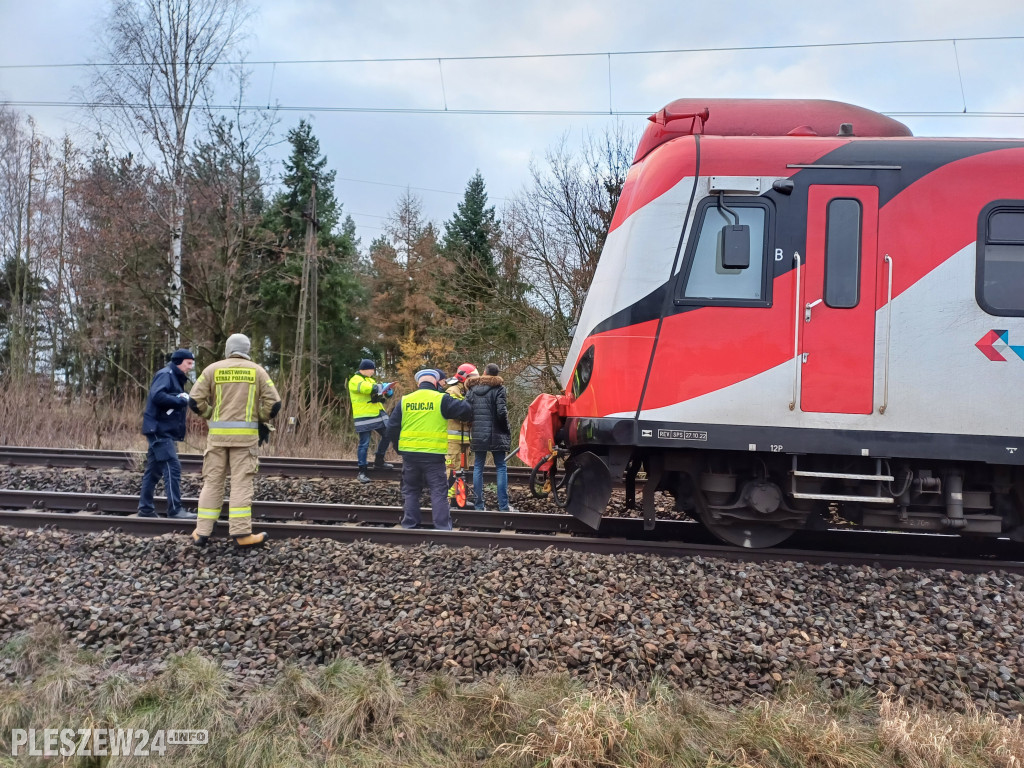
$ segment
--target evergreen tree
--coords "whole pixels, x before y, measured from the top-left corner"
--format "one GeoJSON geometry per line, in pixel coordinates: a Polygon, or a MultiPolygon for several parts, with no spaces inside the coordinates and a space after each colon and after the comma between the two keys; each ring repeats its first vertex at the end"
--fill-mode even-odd
{"type": "Polygon", "coordinates": [[[460,261],[469,261],[462,271],[466,272],[475,269],[490,277],[495,275],[493,245],[498,227],[494,206],[487,207],[487,195],[484,180],[478,169],[467,185],[463,201],[458,204],[457,209],[451,220],[445,224],[445,233],[443,251],[448,258],[460,261]]]}
{"type": "Polygon", "coordinates": [[[335,170],[327,170],[327,157],[321,156],[320,143],[313,133],[311,124],[302,118],[297,127],[288,131],[287,140],[293,149],[284,164],[283,189],[276,197],[266,220],[266,225],[278,234],[278,247],[283,251],[302,253],[305,247],[306,223],[304,216],[309,207],[314,182],[317,188],[316,216],[319,223],[318,245],[323,249],[334,245],[344,247],[336,241],[344,237],[335,232],[341,215],[341,206],[334,196],[335,170]]]}
{"type": "Polygon", "coordinates": [[[298,126],[287,133],[292,150],[284,166],[283,189],[276,195],[264,220],[264,227],[275,235],[275,245],[266,252],[267,267],[260,288],[262,307],[258,331],[270,351],[270,362],[289,374],[294,349],[307,228],[314,184],[316,189],[316,238],[318,265],[318,323],[321,364],[325,367],[330,388],[337,393],[344,391],[344,381],[351,372],[351,360],[359,358],[361,346],[361,321],[358,310],[365,302],[365,291],[358,274],[356,228],[350,217],[342,218],[342,206],[334,196],[335,171],[327,168],[327,158],[321,155],[320,144],[307,121],[301,120],[298,126]]]}
{"type": "Polygon", "coordinates": [[[31,361],[15,358],[21,351],[15,341],[19,336],[28,337],[30,329],[25,326],[41,324],[40,320],[31,309],[45,299],[46,282],[40,277],[33,274],[27,262],[16,254],[6,257],[0,267],[0,379],[17,370],[31,371],[31,361]]]}
{"type": "Polygon", "coordinates": [[[190,192],[190,203],[186,212],[189,260],[184,271],[187,300],[184,307],[186,337],[219,358],[228,336],[245,326],[258,307],[262,265],[261,254],[272,235],[261,227],[267,208],[259,156],[262,146],[256,141],[246,141],[248,126],[221,118],[210,123],[208,140],[198,142],[189,163],[187,181],[190,192]]]}
{"type": "Polygon", "coordinates": [[[506,303],[500,300],[511,288],[520,293],[518,286],[505,285],[508,277],[496,262],[501,238],[501,228],[493,206],[489,206],[484,179],[478,170],[468,183],[464,195],[450,221],[446,222],[442,252],[445,258],[446,275],[435,300],[445,314],[446,322],[437,331],[448,334],[460,360],[476,360],[477,364],[501,358],[503,350],[516,343],[516,325],[508,315],[506,303]]]}

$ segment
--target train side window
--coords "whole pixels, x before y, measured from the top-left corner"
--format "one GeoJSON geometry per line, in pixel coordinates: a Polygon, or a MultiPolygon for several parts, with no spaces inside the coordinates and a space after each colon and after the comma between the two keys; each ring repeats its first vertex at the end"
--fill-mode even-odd
{"type": "Polygon", "coordinates": [[[833,308],[855,308],[859,301],[861,250],[862,208],[860,201],[848,198],[836,198],[829,202],[826,213],[824,300],[826,305],[833,308]]]}
{"type": "Polygon", "coordinates": [[[737,223],[731,214],[719,206],[717,198],[707,198],[701,205],[696,218],[697,223],[691,235],[684,268],[675,297],[676,304],[770,306],[770,299],[766,265],[769,242],[770,209],[763,200],[747,198],[725,198],[724,202],[739,218],[738,224],[748,226],[750,230],[750,267],[743,269],[731,269],[723,267],[723,227],[737,223]]]}
{"type": "Polygon", "coordinates": [[[990,314],[998,316],[1024,316],[1024,200],[1000,200],[989,204],[982,211],[979,217],[977,245],[976,298],[982,309],[990,314]]]}
{"type": "Polygon", "coordinates": [[[575,399],[579,397],[587,387],[592,376],[595,352],[595,348],[592,344],[583,354],[580,358],[572,377],[572,398],[575,399]]]}

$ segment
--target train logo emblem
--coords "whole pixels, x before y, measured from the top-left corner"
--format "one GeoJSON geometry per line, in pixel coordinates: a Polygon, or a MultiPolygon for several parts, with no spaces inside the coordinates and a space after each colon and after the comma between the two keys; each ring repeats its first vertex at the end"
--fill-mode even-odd
{"type": "Polygon", "coordinates": [[[1020,359],[1024,360],[1024,346],[1009,344],[1008,330],[991,330],[974,345],[990,360],[997,362],[1007,362],[1007,357],[1003,356],[1011,349],[1020,359]]]}

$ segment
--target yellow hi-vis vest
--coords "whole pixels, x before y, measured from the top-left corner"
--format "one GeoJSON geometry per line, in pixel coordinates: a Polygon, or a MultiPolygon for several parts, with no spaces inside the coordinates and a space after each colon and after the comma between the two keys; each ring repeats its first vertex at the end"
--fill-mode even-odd
{"type": "Polygon", "coordinates": [[[382,404],[371,402],[373,388],[377,382],[374,377],[364,376],[358,372],[349,379],[348,384],[352,407],[352,414],[354,419],[359,419],[379,417],[382,410],[382,404]]]}
{"type": "Polygon", "coordinates": [[[413,393],[405,396],[401,399],[402,417],[400,436],[397,448],[401,452],[413,452],[439,454],[447,454],[447,421],[441,414],[441,404],[444,394],[435,390],[427,389],[419,389],[413,393]]]}

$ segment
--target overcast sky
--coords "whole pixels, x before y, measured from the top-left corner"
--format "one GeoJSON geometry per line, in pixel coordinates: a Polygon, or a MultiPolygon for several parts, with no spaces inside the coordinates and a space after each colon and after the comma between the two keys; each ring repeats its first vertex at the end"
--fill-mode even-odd
{"type": "MultiPolygon", "coordinates": [[[[269,61],[430,57],[427,62],[254,65],[248,104],[280,104],[280,136],[308,116],[331,168],[337,170],[336,196],[356,221],[364,248],[375,237],[406,186],[422,199],[426,216],[440,225],[451,215],[473,173],[479,168],[497,208],[529,182],[529,164],[565,135],[576,145],[585,133],[601,134],[615,119],[640,134],[645,116],[680,97],[826,98],[847,101],[883,112],[1024,112],[1024,40],[968,41],[970,37],[1024,36],[1024,4],[1019,0],[871,0],[813,3],[782,0],[687,2],[680,0],[513,0],[505,2],[408,0],[279,0],[273,3],[255,1],[245,48],[248,61],[269,61]],[[960,37],[960,42],[767,50],[644,54],[639,52],[703,48],[736,48],[960,37]],[[643,115],[475,115],[315,110],[319,108],[637,112],[643,115]],[[603,55],[551,58],[451,61],[456,57],[599,53],[603,55]]],[[[107,3],[99,0],[0,0],[0,65],[69,64],[94,60],[107,3]]],[[[42,69],[0,68],[0,101],[71,101],[89,73],[83,68],[42,69]]],[[[1024,117],[897,116],[918,135],[1024,136],[1024,117]]],[[[69,108],[23,107],[48,135],[77,130],[82,118],[69,108]]]]}

